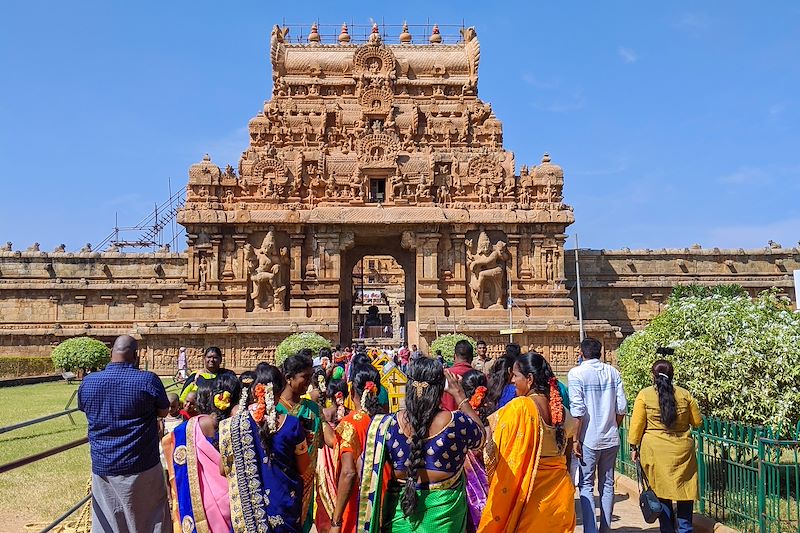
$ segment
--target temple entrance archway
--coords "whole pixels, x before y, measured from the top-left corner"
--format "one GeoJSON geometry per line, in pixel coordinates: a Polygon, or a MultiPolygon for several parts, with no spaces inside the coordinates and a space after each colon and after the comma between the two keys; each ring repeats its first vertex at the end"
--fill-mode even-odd
{"type": "Polygon", "coordinates": [[[356,242],[352,248],[342,253],[342,275],[340,281],[340,305],[339,336],[341,345],[348,345],[360,339],[353,320],[354,306],[364,307],[356,301],[356,291],[361,289],[354,281],[353,271],[365,257],[392,257],[403,271],[404,298],[402,304],[402,321],[397,321],[393,324],[392,336],[385,339],[387,344],[404,341],[415,343],[418,335],[416,324],[416,252],[403,249],[400,244],[400,234],[391,236],[356,236],[356,242]],[[402,326],[402,335],[398,328],[402,326]]]}

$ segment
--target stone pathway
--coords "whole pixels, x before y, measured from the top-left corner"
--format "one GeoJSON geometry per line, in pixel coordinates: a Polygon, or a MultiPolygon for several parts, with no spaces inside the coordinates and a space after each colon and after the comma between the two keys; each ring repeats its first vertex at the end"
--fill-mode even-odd
{"type": "MultiPolygon", "coordinates": [[[[638,501],[630,496],[623,488],[617,486],[615,492],[615,499],[614,510],[612,518],[612,531],[621,533],[648,532],[659,532],[658,523],[652,524],[647,524],[643,519],[638,505],[638,501]]],[[[579,500],[577,494],[575,499],[577,522],[576,533],[583,533],[579,500]]]]}

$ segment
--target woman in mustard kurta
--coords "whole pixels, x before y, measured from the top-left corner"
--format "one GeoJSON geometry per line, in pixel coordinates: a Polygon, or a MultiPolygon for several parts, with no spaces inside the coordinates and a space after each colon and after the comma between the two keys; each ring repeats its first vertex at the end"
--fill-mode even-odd
{"type": "Polygon", "coordinates": [[[668,533],[676,531],[687,533],[692,532],[692,502],[698,498],[697,465],[695,443],[691,433],[691,426],[698,427],[702,422],[698,403],[687,390],[673,385],[673,366],[669,361],[659,360],[654,363],[652,368],[654,386],[643,389],[636,398],[629,433],[629,444],[634,448],[633,459],[638,460],[654,491],[662,503],[662,512],[659,518],[662,532],[668,533]],[[673,512],[673,501],[677,502],[677,513],[673,512]],[[675,514],[677,514],[677,530],[675,526],[675,514]]]}
{"type": "Polygon", "coordinates": [[[575,530],[576,520],[574,501],[575,489],[567,470],[566,452],[575,433],[576,423],[563,406],[556,379],[547,361],[538,353],[531,352],[516,357],[513,369],[512,380],[518,395],[504,407],[489,417],[491,436],[487,441],[485,452],[487,474],[490,482],[486,504],[477,533],[549,532],[556,533],[570,533],[575,530]]]}

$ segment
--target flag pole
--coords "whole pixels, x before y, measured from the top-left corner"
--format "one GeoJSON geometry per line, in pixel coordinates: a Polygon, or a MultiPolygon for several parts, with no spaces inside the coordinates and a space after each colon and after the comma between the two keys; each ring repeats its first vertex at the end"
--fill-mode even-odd
{"type": "Polygon", "coordinates": [[[580,341],[583,341],[585,337],[583,321],[583,317],[581,293],[580,268],[579,267],[579,253],[578,236],[576,232],[575,237],[575,261],[577,288],[577,301],[579,324],[579,329],[580,341]]]}

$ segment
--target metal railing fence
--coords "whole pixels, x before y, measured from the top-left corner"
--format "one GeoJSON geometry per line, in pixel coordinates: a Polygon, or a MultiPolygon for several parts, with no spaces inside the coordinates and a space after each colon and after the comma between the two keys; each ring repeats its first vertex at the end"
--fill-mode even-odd
{"type": "MultiPolygon", "coordinates": [[[[706,416],[701,427],[693,431],[696,447],[698,467],[699,499],[695,504],[698,512],[745,533],[800,532],[800,426],[794,430],[790,440],[777,439],[770,429],[706,416]]],[[[630,413],[620,428],[622,444],[617,460],[617,471],[635,479],[636,471],[627,442],[630,413]]]]}

